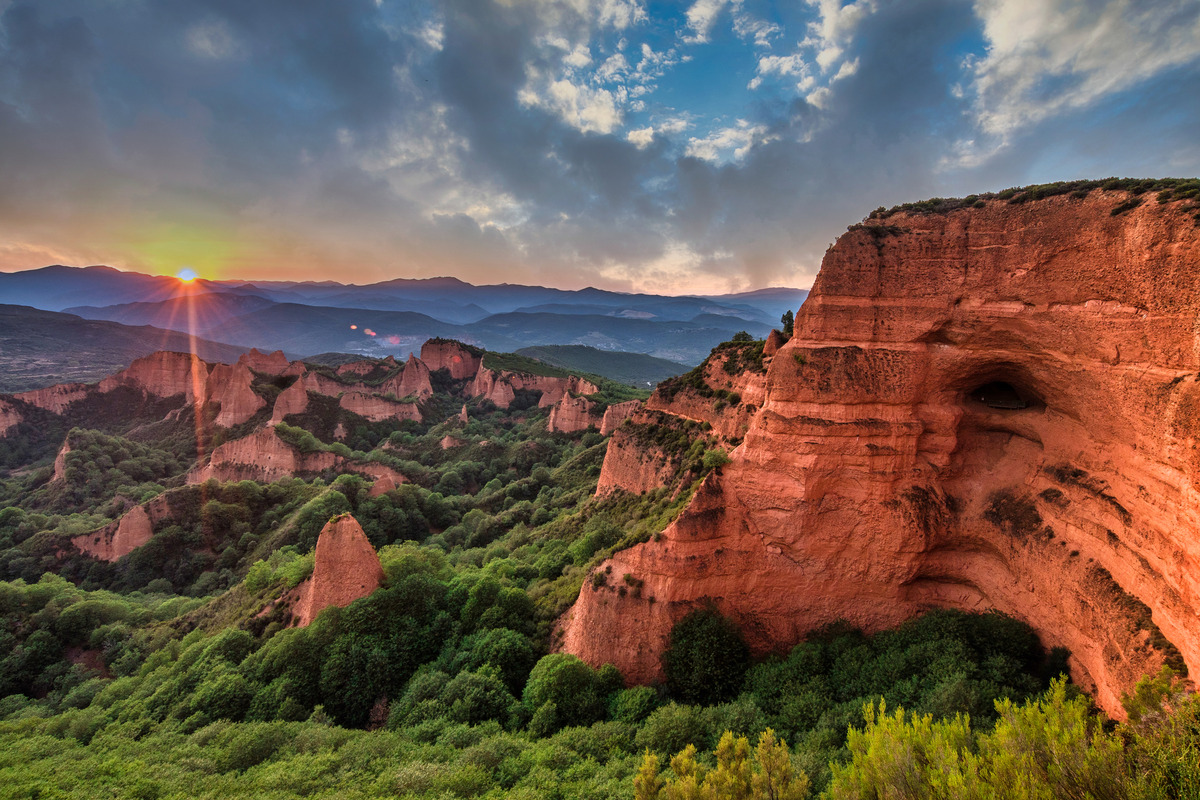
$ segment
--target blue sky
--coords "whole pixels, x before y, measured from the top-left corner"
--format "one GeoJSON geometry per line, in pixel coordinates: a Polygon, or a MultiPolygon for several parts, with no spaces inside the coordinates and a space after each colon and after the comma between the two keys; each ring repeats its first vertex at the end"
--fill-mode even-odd
{"type": "Polygon", "coordinates": [[[1200,3],[1067,0],[841,0],[651,2],[647,0],[329,0],[139,0],[0,1],[0,269],[97,263],[171,274],[188,266],[209,277],[375,280],[450,274],[474,282],[516,282],[681,293],[809,285],[831,241],[876,206],[1082,177],[1200,175],[1200,3]]]}

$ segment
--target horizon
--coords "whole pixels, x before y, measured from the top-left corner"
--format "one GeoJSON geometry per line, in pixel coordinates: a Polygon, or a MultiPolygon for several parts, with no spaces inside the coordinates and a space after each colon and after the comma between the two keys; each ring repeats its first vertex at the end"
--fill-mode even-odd
{"type": "Polygon", "coordinates": [[[203,2],[146,13],[134,7],[0,0],[0,48],[10,79],[0,86],[0,148],[9,177],[0,198],[0,272],[25,271],[49,264],[101,264],[149,274],[305,282],[338,278],[356,284],[447,275],[478,285],[502,283],[656,294],[729,294],[771,286],[810,287],[829,244],[878,205],[998,191],[1014,186],[1108,176],[1200,175],[1200,6],[1079,0],[921,3],[744,0],[419,3],[361,0],[305,6],[267,2],[235,7],[203,2]]]}

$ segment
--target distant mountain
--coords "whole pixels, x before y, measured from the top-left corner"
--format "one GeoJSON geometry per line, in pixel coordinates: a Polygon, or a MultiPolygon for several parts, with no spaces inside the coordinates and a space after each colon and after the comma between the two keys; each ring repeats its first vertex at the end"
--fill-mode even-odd
{"type": "Polygon", "coordinates": [[[81,306],[68,308],[63,311],[89,319],[102,319],[130,325],[151,325],[162,328],[186,332],[208,331],[236,317],[261,310],[275,303],[260,296],[225,293],[203,293],[157,302],[143,302],[120,304],[101,307],[81,306]]]}
{"type": "Polygon", "coordinates": [[[159,350],[193,351],[206,361],[232,363],[247,349],[190,337],[183,333],[147,326],[134,327],[113,322],[88,320],[69,314],[46,311],[25,306],[0,304],[0,392],[18,392],[65,382],[93,382],[128,366],[134,359],[159,350]]]}
{"type": "Polygon", "coordinates": [[[125,272],[104,266],[95,266],[80,268],[56,265],[39,269],[10,273],[0,273],[0,298],[9,303],[56,311],[81,305],[100,306],[138,302],[157,302],[177,297],[214,292],[246,293],[236,287],[203,280],[185,283],[174,277],[153,276],[132,272],[125,272]]]}
{"type": "Polygon", "coordinates": [[[76,268],[58,266],[18,273],[0,273],[0,298],[54,311],[66,309],[84,317],[197,332],[206,338],[235,345],[300,354],[342,352],[365,356],[407,356],[429,337],[450,337],[501,352],[542,345],[581,345],[608,351],[638,352],[678,363],[696,364],[715,346],[742,329],[757,337],[764,337],[785,310],[797,310],[807,292],[793,289],[775,289],[708,297],[623,293],[591,288],[572,290],[510,284],[476,286],[454,278],[396,279],[365,285],[319,282],[223,280],[185,283],[175,278],[118,271],[107,267],[76,268]]]}
{"type": "Polygon", "coordinates": [[[553,366],[573,371],[597,374],[625,384],[645,389],[653,387],[663,380],[688,371],[690,367],[684,364],[666,360],[639,353],[607,351],[580,345],[547,345],[519,349],[517,353],[553,366]]]}

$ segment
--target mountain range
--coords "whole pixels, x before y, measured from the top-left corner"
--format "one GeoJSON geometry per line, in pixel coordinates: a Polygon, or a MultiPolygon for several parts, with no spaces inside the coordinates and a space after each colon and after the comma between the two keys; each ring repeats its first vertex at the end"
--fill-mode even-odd
{"type": "Polygon", "coordinates": [[[240,348],[282,349],[291,357],[333,352],[379,357],[406,357],[431,337],[453,338],[494,350],[508,351],[544,345],[572,345],[647,355],[691,366],[701,361],[713,347],[742,330],[760,339],[775,325],[784,311],[797,309],[807,294],[805,290],[778,288],[714,297],[629,294],[591,288],[570,291],[545,287],[508,284],[476,286],[454,278],[398,279],[365,285],[322,282],[178,280],[97,266],[78,268],[58,265],[22,272],[0,274],[0,296],[5,302],[72,314],[83,318],[178,331],[240,348]]]}

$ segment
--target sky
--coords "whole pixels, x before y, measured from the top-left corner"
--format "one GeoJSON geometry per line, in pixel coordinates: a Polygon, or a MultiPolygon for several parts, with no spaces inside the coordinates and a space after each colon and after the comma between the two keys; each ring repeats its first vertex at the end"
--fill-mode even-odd
{"type": "Polygon", "coordinates": [[[474,283],[505,282],[679,294],[810,285],[825,251],[843,231],[879,206],[1073,178],[1198,176],[1200,165],[1200,0],[693,0],[327,0],[0,0],[0,271],[95,263],[159,274],[191,269],[204,278],[355,281],[452,275],[474,283]]]}

